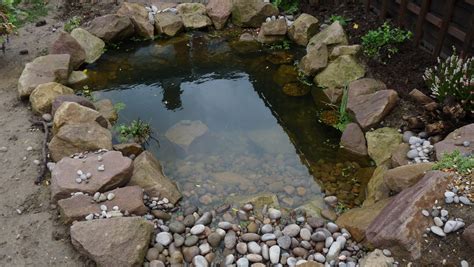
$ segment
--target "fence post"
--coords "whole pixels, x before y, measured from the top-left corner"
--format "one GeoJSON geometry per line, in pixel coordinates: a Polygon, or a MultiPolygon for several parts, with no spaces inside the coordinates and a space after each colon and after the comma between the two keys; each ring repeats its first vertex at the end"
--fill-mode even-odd
{"type": "Polygon", "coordinates": [[[418,47],[422,36],[423,30],[423,26],[425,21],[426,15],[428,12],[429,8],[431,5],[431,0],[423,0],[420,12],[418,15],[418,17],[416,25],[414,41],[416,47],[418,47]]]}
{"type": "Polygon", "coordinates": [[[440,55],[441,50],[443,46],[444,41],[453,13],[456,0],[447,0],[446,3],[445,7],[446,13],[444,14],[440,29],[439,34],[438,40],[433,55],[436,57],[440,55]]]}

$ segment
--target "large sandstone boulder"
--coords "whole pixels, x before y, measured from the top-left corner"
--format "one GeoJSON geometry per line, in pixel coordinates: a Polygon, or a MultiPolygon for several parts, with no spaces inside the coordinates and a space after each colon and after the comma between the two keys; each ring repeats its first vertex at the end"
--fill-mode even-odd
{"type": "Polygon", "coordinates": [[[211,19],[216,29],[221,30],[219,29],[223,29],[228,19],[231,14],[233,5],[232,0],[210,0],[206,6],[207,14],[211,19]]]}
{"type": "Polygon", "coordinates": [[[366,133],[366,137],[368,149],[368,153],[370,157],[374,160],[377,166],[383,163],[391,158],[393,152],[397,149],[398,145],[402,143],[402,134],[395,129],[394,128],[384,127],[366,133]]]}
{"type": "Polygon", "coordinates": [[[389,163],[384,163],[375,169],[372,176],[369,181],[367,185],[367,196],[363,204],[363,207],[368,207],[388,198],[390,194],[390,190],[386,184],[385,185],[384,176],[385,172],[389,169],[389,163]]]}
{"type": "Polygon", "coordinates": [[[384,175],[385,184],[387,185],[389,189],[397,193],[416,184],[425,174],[427,171],[432,170],[434,163],[420,163],[418,164],[413,164],[402,166],[392,169],[388,170],[384,175]]]}
{"type": "Polygon", "coordinates": [[[275,19],[277,20],[273,20],[266,22],[264,22],[261,26],[260,31],[265,35],[271,35],[269,36],[276,35],[285,35],[287,32],[287,27],[286,20],[284,19],[275,19]]]}
{"type": "Polygon", "coordinates": [[[94,260],[98,266],[142,266],[153,232],[153,224],[140,217],[125,217],[109,219],[97,220],[83,222],[78,222],[72,225],[70,231],[72,244],[79,252],[94,260]]]}
{"type": "MultiPolygon", "coordinates": [[[[314,81],[318,86],[325,88],[342,88],[348,85],[352,81],[359,79],[365,75],[365,69],[363,65],[356,60],[353,56],[347,55],[343,55],[328,64],[328,66],[321,72],[315,76],[314,81]]],[[[307,50],[309,51],[314,48],[312,48],[307,50]]]]}
{"type": "Polygon", "coordinates": [[[347,45],[348,43],[347,37],[345,33],[343,28],[338,21],[336,21],[311,38],[307,46],[307,50],[311,49],[312,47],[317,46],[323,44],[333,47],[337,45],[347,45]]]}
{"type": "Polygon", "coordinates": [[[423,235],[428,227],[433,224],[431,217],[425,217],[421,212],[422,209],[430,209],[437,199],[443,198],[444,190],[439,190],[447,187],[449,174],[438,171],[430,171],[416,184],[396,195],[392,200],[369,226],[366,232],[366,238],[372,245],[389,249],[396,255],[400,257],[408,256],[415,260],[421,258],[421,247],[424,242],[423,235]]]}
{"type": "Polygon", "coordinates": [[[175,182],[171,180],[166,176],[164,174],[160,163],[149,151],[143,151],[134,161],[134,168],[133,175],[128,185],[137,185],[144,189],[147,194],[153,197],[157,196],[162,197],[166,197],[171,203],[176,204],[182,196],[175,182]]]}
{"type": "Polygon", "coordinates": [[[66,224],[70,224],[74,221],[80,221],[87,220],[84,218],[90,214],[101,214],[101,205],[105,205],[107,207],[107,211],[112,211],[114,206],[118,207],[123,214],[126,210],[130,214],[141,216],[145,215],[148,211],[148,209],[143,202],[143,191],[140,187],[134,186],[129,186],[116,189],[104,193],[105,197],[112,193],[115,197],[111,200],[108,200],[101,202],[94,201],[93,196],[88,196],[83,194],[79,195],[76,195],[66,199],[62,199],[58,201],[58,205],[61,216],[61,220],[66,224]]]}
{"type": "Polygon", "coordinates": [[[58,161],[65,157],[68,157],[73,154],[88,151],[93,151],[101,149],[105,149],[112,150],[112,137],[111,132],[98,124],[99,123],[68,124],[60,128],[57,134],[53,137],[48,146],[53,161],[58,161]]]}
{"type": "Polygon", "coordinates": [[[50,113],[52,104],[56,97],[63,95],[69,95],[74,94],[74,90],[70,88],[58,83],[54,82],[49,82],[51,83],[47,83],[39,85],[34,89],[30,96],[30,101],[32,108],[34,112],[39,114],[50,113]]]}
{"type": "Polygon", "coordinates": [[[84,50],[86,55],[85,62],[90,64],[93,63],[100,58],[100,56],[104,53],[105,43],[99,38],[93,35],[87,31],[81,28],[76,28],[71,32],[71,36],[79,43],[84,50]]]}
{"type": "Polygon", "coordinates": [[[403,143],[397,146],[392,154],[391,161],[392,168],[397,168],[395,167],[403,166],[409,164],[409,161],[407,157],[407,154],[410,149],[410,145],[406,143],[403,143]]]}
{"type": "Polygon", "coordinates": [[[307,53],[301,60],[298,67],[305,75],[309,76],[313,76],[319,71],[323,69],[327,66],[328,60],[328,51],[326,45],[322,44],[323,45],[312,47],[307,53]]]}
{"type": "Polygon", "coordinates": [[[153,23],[149,19],[148,12],[144,6],[140,4],[136,3],[123,2],[116,14],[119,15],[128,17],[132,22],[135,28],[136,33],[140,36],[149,39],[153,39],[154,35],[154,27],[153,23]]]}
{"type": "Polygon", "coordinates": [[[437,160],[441,160],[444,154],[449,154],[457,150],[463,154],[472,152],[474,144],[474,123],[470,124],[462,127],[455,130],[448,135],[443,141],[439,142],[434,145],[436,153],[437,160]],[[470,143],[470,146],[465,146],[462,144],[466,141],[470,143]]]}
{"type": "Polygon", "coordinates": [[[368,227],[372,222],[384,208],[391,200],[391,198],[387,198],[376,203],[370,206],[357,208],[352,209],[344,213],[336,219],[336,224],[340,227],[347,229],[350,232],[353,239],[358,242],[362,242],[365,238],[365,234],[368,227]]]}
{"type": "Polygon", "coordinates": [[[198,29],[206,27],[212,25],[212,21],[206,14],[206,8],[203,4],[199,3],[184,3],[177,6],[178,13],[181,17],[185,27],[191,29],[198,29]]]}
{"type": "Polygon", "coordinates": [[[95,106],[97,111],[106,119],[112,124],[113,124],[117,121],[118,117],[117,111],[116,110],[111,100],[109,99],[103,99],[94,103],[95,106]]]}
{"type": "Polygon", "coordinates": [[[97,192],[105,192],[127,184],[131,178],[134,167],[130,158],[122,156],[121,152],[115,151],[110,151],[98,154],[94,153],[89,153],[85,159],[78,159],[66,157],[59,161],[55,166],[51,174],[51,195],[54,202],[71,196],[71,193],[79,192],[88,193],[92,195],[97,192]],[[90,173],[91,177],[85,181],[78,183],[77,178],[80,178],[77,171],[81,171],[84,174],[90,173]],[[103,165],[103,170],[98,168],[103,165]]]}
{"type": "Polygon", "coordinates": [[[26,64],[18,82],[18,92],[20,98],[28,97],[31,93],[38,85],[50,82],[66,83],[71,72],[70,63],[70,54],[51,54],[53,55],[42,56],[35,59],[31,62],[26,64]]]}
{"type": "Polygon", "coordinates": [[[55,134],[59,131],[60,128],[66,125],[74,124],[87,123],[92,123],[97,122],[101,127],[107,128],[108,124],[105,118],[97,111],[93,109],[88,108],[74,102],[64,102],[56,111],[54,116],[52,132],[55,134]]]}
{"type": "Polygon", "coordinates": [[[355,123],[349,123],[343,133],[340,141],[340,145],[343,149],[348,151],[353,154],[359,156],[367,156],[368,154],[367,148],[366,141],[364,134],[360,127],[355,123]]]}
{"type": "Polygon", "coordinates": [[[49,49],[50,54],[70,54],[70,64],[72,69],[76,69],[80,67],[84,63],[86,59],[86,53],[85,51],[76,39],[72,37],[69,33],[64,32],[60,31],[58,38],[52,43],[50,50],[49,49]]]}
{"type": "Polygon", "coordinates": [[[304,13],[299,16],[289,28],[288,33],[289,38],[299,45],[306,46],[311,38],[316,34],[319,29],[319,23],[318,19],[308,14],[304,13]]]}
{"type": "Polygon", "coordinates": [[[234,5],[232,11],[232,19],[234,24],[238,26],[245,27],[251,27],[255,28],[259,27],[264,22],[267,17],[276,16],[280,13],[275,6],[270,3],[266,3],[260,0],[234,0],[234,5]]]}
{"type": "Polygon", "coordinates": [[[134,27],[132,22],[129,18],[125,16],[121,16],[114,14],[109,14],[94,18],[87,26],[86,30],[92,34],[109,43],[124,40],[130,38],[134,33],[134,27]]]}
{"type": "Polygon", "coordinates": [[[184,26],[181,17],[176,14],[172,12],[162,12],[155,15],[155,27],[158,33],[164,34],[171,37],[174,36],[182,30],[184,26]]]}
{"type": "Polygon", "coordinates": [[[60,95],[55,98],[52,104],[51,110],[51,114],[54,116],[55,113],[58,108],[65,102],[74,102],[86,107],[90,108],[95,110],[96,109],[94,105],[91,101],[84,97],[75,95],[60,95]]]}
{"type": "Polygon", "coordinates": [[[361,48],[361,45],[340,45],[333,48],[329,57],[332,60],[342,55],[356,55],[360,52],[361,48]]]}

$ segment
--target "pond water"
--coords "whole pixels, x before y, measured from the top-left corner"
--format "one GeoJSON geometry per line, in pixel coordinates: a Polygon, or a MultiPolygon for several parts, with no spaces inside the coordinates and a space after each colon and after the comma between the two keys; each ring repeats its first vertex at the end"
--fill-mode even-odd
{"type": "Polygon", "coordinates": [[[251,195],[264,192],[276,194],[282,207],[293,208],[309,203],[320,207],[322,203],[321,188],[339,196],[349,207],[359,204],[363,199],[363,180],[370,176],[370,168],[362,168],[357,164],[348,161],[337,148],[340,134],[337,130],[318,121],[318,108],[310,95],[295,97],[285,95],[282,90],[284,84],[297,81],[293,65],[299,54],[298,49],[292,49],[292,53],[268,49],[260,50],[235,41],[236,37],[199,33],[165,40],[143,43],[124,44],[118,49],[110,50],[94,65],[88,67],[89,78],[84,84],[93,90],[96,99],[109,98],[115,103],[123,102],[127,107],[120,111],[118,124],[127,123],[138,118],[151,124],[154,134],[159,143],[150,141],[146,148],[153,152],[163,165],[165,174],[176,181],[181,189],[186,203],[216,207],[230,197],[251,195]]]}

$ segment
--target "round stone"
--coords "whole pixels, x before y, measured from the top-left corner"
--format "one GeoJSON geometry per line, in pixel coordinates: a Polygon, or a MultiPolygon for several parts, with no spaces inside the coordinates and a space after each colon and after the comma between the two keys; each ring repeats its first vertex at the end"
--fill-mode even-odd
{"type": "Polygon", "coordinates": [[[302,228],[300,232],[300,235],[301,239],[308,241],[311,239],[311,232],[310,230],[306,228],[302,228]]]}
{"type": "Polygon", "coordinates": [[[243,242],[239,242],[236,246],[236,249],[239,254],[244,255],[246,254],[248,250],[247,248],[247,244],[243,242]]]}
{"type": "Polygon", "coordinates": [[[298,235],[300,231],[300,227],[296,224],[291,224],[287,226],[282,230],[283,234],[288,236],[290,237],[294,237],[298,235]]]}
{"type": "Polygon", "coordinates": [[[261,240],[264,242],[271,240],[275,240],[276,239],[276,235],[271,233],[267,233],[267,234],[262,235],[261,240]]]}
{"type": "MultiPolygon", "coordinates": [[[[196,224],[198,225],[193,226],[190,231],[190,233],[194,235],[198,235],[202,234],[205,230],[205,226],[201,224],[196,224]]],[[[184,224],[183,225],[184,227],[184,224]]]]}
{"type": "Polygon", "coordinates": [[[427,210],[423,209],[425,210],[422,210],[422,214],[426,217],[430,216],[430,214],[427,210]]]}
{"type": "Polygon", "coordinates": [[[385,256],[390,257],[392,255],[391,251],[387,249],[383,249],[383,251],[382,251],[385,256]]]}
{"type": "Polygon", "coordinates": [[[270,246],[269,252],[270,263],[275,264],[279,263],[281,250],[279,246],[275,245],[271,247],[270,246]]]}
{"type": "Polygon", "coordinates": [[[232,254],[230,254],[226,256],[225,259],[225,265],[228,266],[233,264],[235,260],[235,256],[232,254]]]}
{"type": "Polygon", "coordinates": [[[444,230],[437,226],[431,226],[430,228],[431,232],[432,232],[437,235],[441,237],[442,237],[446,236],[445,232],[442,231],[444,230]]]}
{"type": "Polygon", "coordinates": [[[407,158],[412,159],[414,159],[418,157],[418,151],[415,149],[411,149],[413,150],[409,150],[407,153],[407,158]]]}
{"type": "Polygon", "coordinates": [[[470,141],[464,141],[463,144],[464,147],[469,147],[470,145],[470,141]]]}
{"type": "Polygon", "coordinates": [[[170,223],[168,227],[172,233],[176,233],[180,234],[184,233],[186,228],[184,224],[182,222],[176,221],[174,221],[170,223]]]}
{"type": "Polygon", "coordinates": [[[408,143],[410,138],[415,135],[412,131],[405,131],[403,134],[403,142],[408,143]]]}
{"type": "Polygon", "coordinates": [[[441,219],[442,218],[436,217],[434,217],[433,220],[436,226],[441,227],[442,227],[444,223],[443,222],[441,219]]]}
{"type": "Polygon", "coordinates": [[[322,263],[324,263],[326,260],[325,256],[322,254],[318,252],[319,253],[315,253],[314,256],[315,261],[322,263]]]}
{"type": "Polygon", "coordinates": [[[338,231],[339,229],[339,228],[335,223],[329,222],[328,221],[326,228],[332,233],[334,233],[338,231]]]}
{"type": "Polygon", "coordinates": [[[209,235],[207,241],[208,239],[209,244],[213,247],[218,247],[220,245],[222,238],[222,237],[219,233],[215,232],[214,232],[209,235]]]}
{"type": "Polygon", "coordinates": [[[251,242],[249,242],[247,246],[248,247],[248,251],[251,253],[256,254],[260,254],[262,249],[261,248],[259,244],[253,241],[251,242]]]}
{"type": "Polygon", "coordinates": [[[280,237],[277,240],[278,245],[283,249],[286,250],[291,246],[291,238],[288,236],[284,235],[280,237]]]}
{"type": "Polygon", "coordinates": [[[444,194],[445,198],[447,198],[454,197],[456,194],[450,191],[446,191],[444,194]]]}
{"type": "Polygon", "coordinates": [[[172,239],[173,239],[171,234],[167,232],[161,232],[156,235],[156,242],[164,246],[168,246],[172,241],[172,239]]]}
{"type": "Polygon", "coordinates": [[[203,256],[199,255],[198,255],[194,257],[192,262],[195,267],[205,267],[209,266],[209,265],[207,261],[203,256]]]}
{"type": "Polygon", "coordinates": [[[187,237],[186,238],[184,244],[185,246],[190,247],[196,245],[198,243],[199,239],[196,235],[191,235],[187,237]]]}
{"type": "Polygon", "coordinates": [[[211,251],[211,247],[209,243],[206,243],[202,244],[199,246],[200,252],[201,255],[205,255],[209,253],[211,251]]]}
{"type": "Polygon", "coordinates": [[[281,211],[278,210],[273,208],[270,208],[268,211],[268,215],[270,219],[276,220],[280,218],[281,218],[281,211]]]}
{"type": "Polygon", "coordinates": [[[237,260],[237,267],[248,267],[249,265],[249,260],[247,258],[243,257],[244,258],[239,258],[241,259],[237,260]]]}
{"type": "Polygon", "coordinates": [[[218,225],[218,227],[224,230],[228,230],[232,228],[233,224],[232,223],[223,221],[224,222],[219,222],[218,225]]]}
{"type": "Polygon", "coordinates": [[[148,250],[146,255],[146,259],[151,262],[151,261],[159,259],[158,258],[160,253],[157,248],[153,247],[149,249],[148,250]]]}
{"type": "Polygon", "coordinates": [[[249,261],[254,263],[258,262],[262,262],[263,259],[261,255],[255,254],[247,254],[246,257],[249,261]]]}
{"type": "Polygon", "coordinates": [[[265,234],[273,232],[273,228],[272,225],[268,224],[266,224],[262,226],[261,229],[262,234],[265,234]]]}

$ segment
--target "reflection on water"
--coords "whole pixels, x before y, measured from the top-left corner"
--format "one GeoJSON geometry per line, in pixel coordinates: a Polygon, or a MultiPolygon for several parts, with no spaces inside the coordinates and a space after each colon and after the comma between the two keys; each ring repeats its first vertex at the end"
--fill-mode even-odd
{"type": "Polygon", "coordinates": [[[309,202],[321,203],[321,185],[337,194],[350,205],[360,202],[361,182],[352,176],[360,171],[357,165],[344,162],[336,147],[340,134],[332,128],[317,122],[317,108],[310,96],[300,97],[285,96],[282,91],[283,84],[295,81],[295,72],[291,61],[294,55],[284,52],[261,51],[240,53],[234,48],[243,48],[237,43],[228,42],[228,37],[212,37],[202,34],[184,36],[168,41],[159,41],[139,46],[130,44],[116,51],[111,51],[89,70],[90,79],[85,84],[97,91],[96,98],[110,98],[114,102],[124,102],[126,107],[120,114],[118,123],[127,123],[134,119],[139,118],[151,124],[160,142],[160,147],[153,143],[148,147],[163,164],[167,175],[178,182],[185,196],[185,200],[202,205],[219,205],[229,196],[268,192],[276,194],[283,207],[296,207],[309,202]]]}

